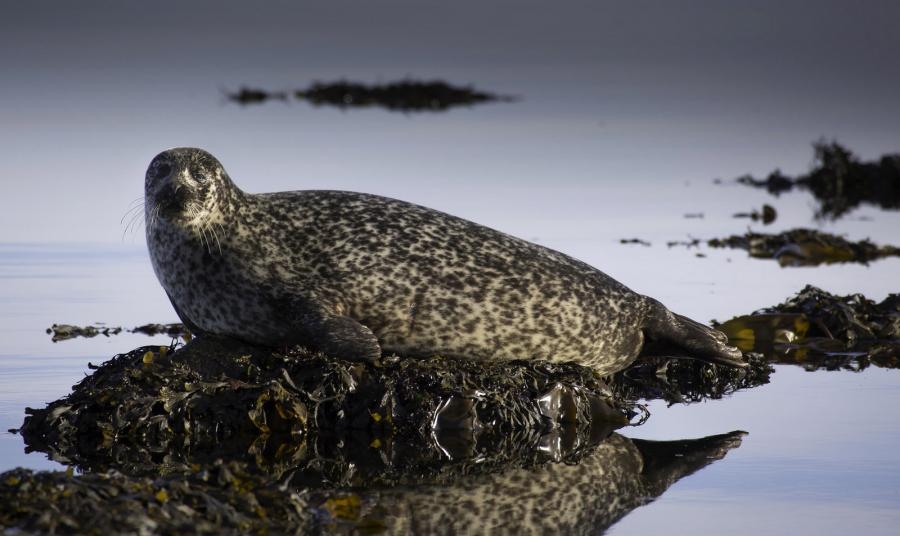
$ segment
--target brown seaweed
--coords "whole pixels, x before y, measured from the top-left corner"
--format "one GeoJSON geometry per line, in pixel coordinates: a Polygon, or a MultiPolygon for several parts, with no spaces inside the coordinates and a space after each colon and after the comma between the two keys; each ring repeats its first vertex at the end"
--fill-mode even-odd
{"type": "Polygon", "coordinates": [[[72,394],[41,409],[30,409],[20,431],[30,449],[49,453],[52,458],[90,470],[105,470],[107,459],[126,461],[132,473],[155,474],[161,470],[154,453],[164,453],[168,467],[182,467],[220,457],[239,458],[278,473],[305,463],[304,449],[333,447],[334,458],[347,458],[346,466],[364,465],[359,456],[383,458],[392,446],[404,442],[416,444],[422,460],[475,453],[486,458],[509,441],[535,451],[543,436],[565,424],[570,430],[564,433],[580,444],[626,423],[631,414],[628,405],[614,400],[608,387],[591,370],[577,365],[542,362],[480,362],[441,358],[423,359],[387,359],[381,364],[336,360],[298,348],[284,354],[226,339],[207,337],[193,340],[182,348],[143,347],[105,362],[73,388],[72,394]],[[377,444],[378,448],[346,451],[344,436],[363,437],[366,445],[377,444]],[[465,430],[461,441],[450,432],[465,430]]]}
{"type": "MultiPolygon", "coordinates": [[[[754,258],[777,260],[782,267],[814,266],[822,264],[847,263],[852,262],[866,264],[872,261],[888,257],[900,256],[900,248],[889,245],[878,245],[866,239],[858,241],[850,241],[843,237],[814,230],[801,228],[789,230],[776,234],[757,233],[749,231],[745,234],[707,240],[708,247],[744,249],[754,258]]],[[[679,245],[698,245],[698,241],[694,240],[690,243],[670,242],[668,246],[679,245]]]]}
{"type": "Polygon", "coordinates": [[[718,325],[742,351],[762,353],[770,362],[800,365],[809,370],[862,370],[871,365],[886,368],[900,368],[900,294],[891,294],[879,304],[860,295],[836,296],[812,286],[807,286],[794,297],[779,305],[760,310],[750,315],[740,316],[718,325]]]}

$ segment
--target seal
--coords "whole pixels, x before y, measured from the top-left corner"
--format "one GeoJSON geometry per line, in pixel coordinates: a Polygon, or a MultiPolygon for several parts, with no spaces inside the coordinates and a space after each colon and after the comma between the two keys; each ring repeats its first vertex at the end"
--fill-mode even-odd
{"type": "Polygon", "coordinates": [[[441,355],[486,360],[536,359],[577,362],[605,375],[628,367],[646,347],[664,347],[667,355],[681,355],[733,366],[746,366],[738,349],[728,345],[724,334],[670,311],[654,299],[638,294],[594,267],[555,251],[438,211],[402,201],[362,193],[315,190],[253,194],[238,189],[217,159],[201,149],[177,148],[162,152],[150,162],[145,180],[146,237],[153,268],[181,320],[195,333],[227,336],[270,347],[299,345],[343,359],[378,359],[383,351],[411,357],[441,355]]]}

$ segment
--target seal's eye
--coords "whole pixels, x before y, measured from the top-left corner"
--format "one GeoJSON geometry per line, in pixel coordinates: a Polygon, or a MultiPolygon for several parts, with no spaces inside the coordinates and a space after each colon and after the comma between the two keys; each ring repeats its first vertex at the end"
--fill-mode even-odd
{"type": "Polygon", "coordinates": [[[162,179],[166,177],[170,174],[172,169],[170,164],[166,162],[157,162],[152,166],[148,173],[149,177],[154,180],[162,179]]]}

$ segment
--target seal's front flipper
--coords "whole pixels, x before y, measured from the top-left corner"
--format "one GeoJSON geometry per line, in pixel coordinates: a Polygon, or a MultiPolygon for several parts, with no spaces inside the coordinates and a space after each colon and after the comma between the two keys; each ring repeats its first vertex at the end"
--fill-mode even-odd
{"type": "Polygon", "coordinates": [[[171,297],[167,291],[166,293],[177,315],[189,332],[193,335],[199,335],[203,334],[203,330],[200,329],[188,316],[183,313],[176,303],[171,297]]]}
{"type": "Polygon", "coordinates": [[[644,327],[645,341],[645,350],[642,355],[662,350],[683,357],[694,358],[713,363],[742,368],[749,367],[743,360],[741,351],[735,347],[728,344],[728,340],[724,333],[704,325],[684,316],[673,313],[655,300],[650,299],[650,310],[644,327]]]}
{"type": "Polygon", "coordinates": [[[352,318],[344,316],[332,316],[323,319],[311,334],[311,339],[316,349],[329,356],[349,360],[362,360],[375,361],[381,357],[381,349],[376,337],[370,329],[352,318]]]}

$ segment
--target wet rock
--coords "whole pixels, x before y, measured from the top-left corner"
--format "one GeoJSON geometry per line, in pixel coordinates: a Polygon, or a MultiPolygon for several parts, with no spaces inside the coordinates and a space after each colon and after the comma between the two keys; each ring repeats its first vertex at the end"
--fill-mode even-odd
{"type": "Polygon", "coordinates": [[[797,188],[811,192],[819,204],[815,217],[836,220],[863,203],[894,210],[900,208],[900,154],[883,155],[877,162],[860,162],[852,152],[837,143],[820,140],[814,144],[815,162],[809,173],[791,178],[776,170],[765,179],[756,179],[751,176],[739,177],[737,182],[764,189],[775,195],[797,188]]]}
{"type": "Polygon", "coordinates": [[[716,326],[728,335],[731,342],[745,352],[760,352],[771,362],[800,365],[810,370],[825,369],[833,370],[840,369],[861,370],[871,365],[888,368],[900,368],[900,294],[891,294],[879,304],[860,295],[836,296],[812,286],[807,286],[794,297],[779,305],[735,318],[716,326]]]}

